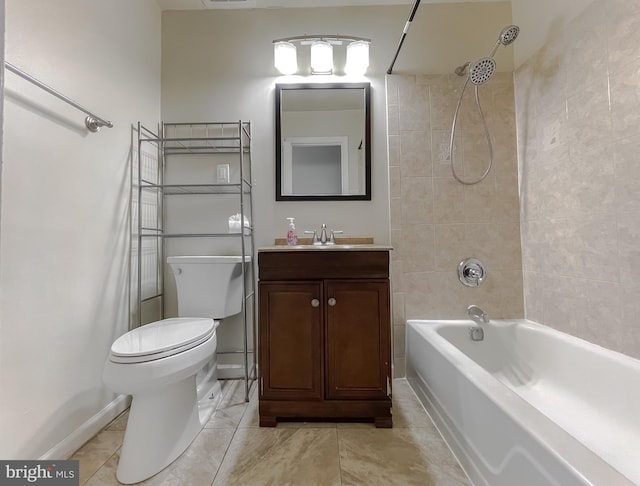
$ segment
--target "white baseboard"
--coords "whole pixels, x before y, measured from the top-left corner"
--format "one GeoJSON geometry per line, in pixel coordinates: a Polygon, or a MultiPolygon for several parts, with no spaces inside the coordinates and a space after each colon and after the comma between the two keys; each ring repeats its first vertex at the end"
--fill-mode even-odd
{"type": "Polygon", "coordinates": [[[130,402],[130,397],[125,395],[120,395],[65,438],[42,455],[38,460],[51,460],[68,459],[76,451],[105,427],[129,406],[130,402]]]}
{"type": "Polygon", "coordinates": [[[235,379],[244,378],[244,366],[240,364],[219,364],[217,368],[217,374],[219,379],[235,379]]]}
{"type": "MultiPolygon", "coordinates": [[[[245,375],[244,368],[244,356],[240,353],[218,353],[217,358],[217,371],[218,379],[244,379],[245,375]]],[[[249,364],[249,369],[253,372],[253,365],[250,359],[249,364]]],[[[251,376],[254,373],[250,373],[251,376]]]]}

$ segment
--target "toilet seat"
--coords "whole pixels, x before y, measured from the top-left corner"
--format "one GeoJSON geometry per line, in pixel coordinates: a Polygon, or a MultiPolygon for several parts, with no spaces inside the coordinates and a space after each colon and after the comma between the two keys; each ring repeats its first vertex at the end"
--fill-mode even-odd
{"type": "Polygon", "coordinates": [[[119,337],[111,346],[110,361],[117,363],[140,363],[157,360],[178,354],[193,348],[209,340],[214,333],[218,323],[211,318],[169,318],[139,327],[119,337]]]}

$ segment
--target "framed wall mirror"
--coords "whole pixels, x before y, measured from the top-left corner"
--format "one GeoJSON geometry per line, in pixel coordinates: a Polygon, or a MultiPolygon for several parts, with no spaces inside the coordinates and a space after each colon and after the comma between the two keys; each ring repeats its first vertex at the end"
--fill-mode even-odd
{"type": "Polygon", "coordinates": [[[371,158],[370,83],[305,83],[301,84],[276,84],[275,102],[276,124],[276,201],[359,200],[371,200],[371,158]]]}

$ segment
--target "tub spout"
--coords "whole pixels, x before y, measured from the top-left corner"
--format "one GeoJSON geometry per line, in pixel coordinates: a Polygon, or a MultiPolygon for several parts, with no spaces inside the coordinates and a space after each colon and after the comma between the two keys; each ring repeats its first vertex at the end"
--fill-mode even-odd
{"type": "Polygon", "coordinates": [[[489,316],[482,309],[475,305],[471,305],[467,308],[467,312],[470,318],[479,324],[489,324],[489,316]]]}

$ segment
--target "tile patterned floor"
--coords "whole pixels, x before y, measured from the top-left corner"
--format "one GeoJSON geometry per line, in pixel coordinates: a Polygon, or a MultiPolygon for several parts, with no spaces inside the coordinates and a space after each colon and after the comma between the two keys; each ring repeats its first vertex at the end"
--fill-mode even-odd
{"type": "MultiPolygon", "coordinates": [[[[257,395],[254,388],[249,404],[244,402],[244,384],[240,381],[224,381],[222,399],[215,413],[187,450],[169,467],[140,484],[182,486],[311,486],[316,485],[419,486],[469,486],[469,482],[406,381],[399,378],[394,381],[393,412],[394,427],[390,429],[377,429],[371,424],[323,423],[281,423],[275,428],[259,428],[257,395]]],[[[126,411],[74,454],[72,458],[80,461],[80,484],[88,486],[118,486],[115,474],[127,419],[126,411]]]]}

